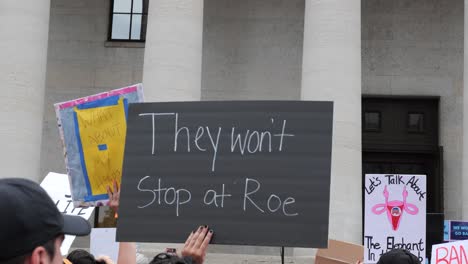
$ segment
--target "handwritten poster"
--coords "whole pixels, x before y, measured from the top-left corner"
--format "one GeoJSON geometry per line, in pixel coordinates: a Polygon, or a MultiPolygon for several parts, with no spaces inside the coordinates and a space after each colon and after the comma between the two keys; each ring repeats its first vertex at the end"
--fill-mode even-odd
{"type": "Polygon", "coordinates": [[[400,248],[408,250],[418,257],[424,264],[426,247],[426,201],[427,197],[426,188],[426,175],[371,174],[365,175],[364,189],[365,205],[364,246],[364,263],[376,263],[382,254],[392,249],[400,248]]]}
{"type": "Polygon", "coordinates": [[[183,242],[191,231],[197,228],[198,224],[209,225],[216,233],[211,243],[223,244],[312,247],[327,247],[328,232],[333,104],[329,102],[289,101],[233,101],[229,102],[197,102],[143,103],[131,104],[129,108],[128,123],[117,236],[119,241],[158,242],[183,242]]]}
{"type": "Polygon", "coordinates": [[[140,84],[118,89],[103,93],[61,103],[55,105],[60,135],[64,145],[64,154],[71,185],[72,197],[75,206],[98,206],[106,204],[108,198],[106,188],[108,186],[112,186],[113,181],[120,183],[121,178],[126,132],[126,118],[129,103],[143,102],[142,86],[140,84]]]}
{"type": "MultiPolygon", "coordinates": [[[[55,203],[60,212],[64,214],[80,216],[87,220],[89,219],[91,215],[94,210],[94,207],[84,208],[74,208],[71,198],[70,186],[69,184],[68,175],[50,172],[44,179],[40,184],[46,191],[55,203]]],[[[66,235],[61,247],[61,254],[64,255],[68,254],[68,252],[76,236],[66,235]]]]}
{"type": "MultiPolygon", "coordinates": [[[[120,185],[126,130],[126,122],[125,105],[127,100],[121,97],[116,96],[106,98],[106,104],[100,107],[75,107],[75,113],[77,130],[80,152],[83,158],[82,163],[85,168],[84,171],[87,177],[90,196],[85,197],[85,199],[91,199],[101,194],[105,194],[108,186],[112,186],[113,181],[117,181],[120,185]]],[[[80,106],[87,106],[85,104],[80,106]]]]}
{"type": "Polygon", "coordinates": [[[466,241],[462,241],[440,244],[432,246],[432,253],[431,264],[468,264],[468,241],[464,240],[466,241]]]}

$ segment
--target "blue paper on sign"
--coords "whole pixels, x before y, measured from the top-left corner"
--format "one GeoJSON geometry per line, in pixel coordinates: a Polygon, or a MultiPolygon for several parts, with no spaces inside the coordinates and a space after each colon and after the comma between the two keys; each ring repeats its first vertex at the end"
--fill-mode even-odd
{"type": "Polygon", "coordinates": [[[450,241],[450,221],[448,220],[444,220],[444,235],[443,240],[447,242],[450,241]]]}

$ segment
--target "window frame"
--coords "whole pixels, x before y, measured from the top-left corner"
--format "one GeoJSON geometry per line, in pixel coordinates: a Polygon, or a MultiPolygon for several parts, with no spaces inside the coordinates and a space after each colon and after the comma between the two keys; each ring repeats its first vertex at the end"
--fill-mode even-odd
{"type": "MultiPolygon", "coordinates": [[[[112,42],[117,42],[144,43],[146,42],[147,24],[147,23],[143,24],[143,21],[146,15],[146,23],[148,16],[148,12],[145,13],[145,0],[141,0],[142,2],[142,11],[141,13],[137,12],[133,12],[133,6],[134,0],[130,0],[131,2],[131,8],[130,13],[124,12],[114,12],[114,1],[116,0],[110,0],[109,17],[108,22],[109,20],[107,41],[112,42]],[[129,38],[127,39],[113,39],[112,37],[113,19],[114,14],[130,15],[129,34],[129,38]],[[145,29],[144,27],[145,32],[144,36],[139,36],[143,38],[137,39],[131,39],[132,28],[133,16],[136,15],[141,15],[142,17],[141,29],[143,29],[143,25],[145,25],[145,29]]],[[[148,0],[148,4],[149,6],[149,2],[148,0]]]]}

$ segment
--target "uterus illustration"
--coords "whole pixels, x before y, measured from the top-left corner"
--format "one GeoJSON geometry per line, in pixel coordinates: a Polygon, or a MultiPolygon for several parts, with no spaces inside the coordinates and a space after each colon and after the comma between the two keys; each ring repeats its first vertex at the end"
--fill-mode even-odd
{"type": "Polygon", "coordinates": [[[401,219],[404,213],[405,212],[411,215],[415,215],[418,214],[419,210],[416,205],[407,202],[408,192],[405,185],[403,189],[402,194],[403,200],[395,200],[389,201],[389,193],[386,185],[384,188],[383,195],[385,199],[385,203],[382,203],[374,205],[371,210],[373,214],[379,215],[385,212],[393,230],[395,231],[399,229],[401,219]]]}

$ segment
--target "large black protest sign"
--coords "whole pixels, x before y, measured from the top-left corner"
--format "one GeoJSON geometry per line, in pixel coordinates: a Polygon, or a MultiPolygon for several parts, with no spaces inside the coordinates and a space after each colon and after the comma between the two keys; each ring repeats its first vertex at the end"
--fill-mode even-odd
{"type": "Polygon", "coordinates": [[[158,242],[183,242],[189,233],[200,225],[208,225],[216,232],[212,242],[220,244],[307,247],[323,247],[327,245],[329,204],[333,103],[329,102],[285,101],[243,101],[239,102],[203,102],[143,103],[131,104],[129,108],[121,197],[117,236],[119,241],[158,242]]]}

